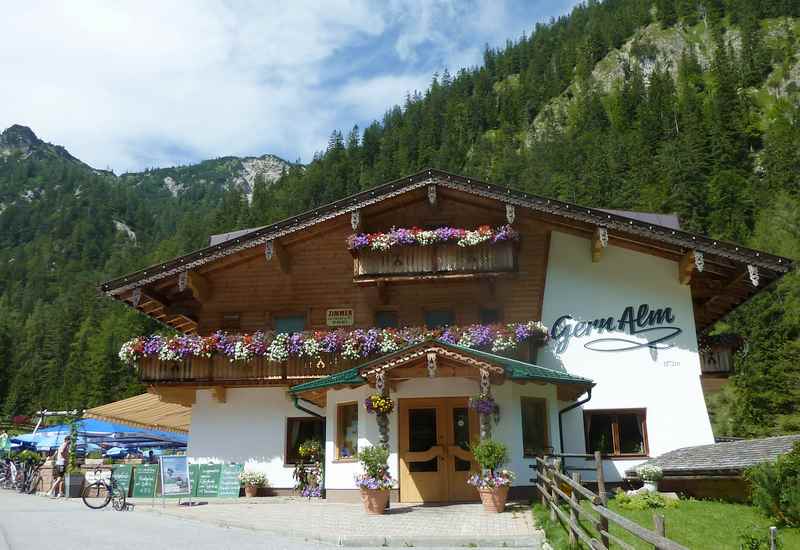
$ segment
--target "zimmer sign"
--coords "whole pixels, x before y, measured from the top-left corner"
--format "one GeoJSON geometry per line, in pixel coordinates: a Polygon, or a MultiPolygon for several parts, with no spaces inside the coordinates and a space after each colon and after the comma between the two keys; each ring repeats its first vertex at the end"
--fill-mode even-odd
{"type": "Polygon", "coordinates": [[[608,352],[628,351],[641,348],[668,349],[674,346],[674,338],[683,331],[679,328],[671,325],[675,322],[675,317],[670,307],[652,310],[648,304],[642,304],[637,307],[627,306],[618,317],[608,316],[590,320],[575,320],[571,315],[563,315],[554,322],[550,330],[550,337],[555,341],[555,352],[561,353],[565,352],[573,337],[594,337],[583,344],[585,348],[593,351],[608,352]],[[621,337],[620,332],[631,338],[621,337]]]}

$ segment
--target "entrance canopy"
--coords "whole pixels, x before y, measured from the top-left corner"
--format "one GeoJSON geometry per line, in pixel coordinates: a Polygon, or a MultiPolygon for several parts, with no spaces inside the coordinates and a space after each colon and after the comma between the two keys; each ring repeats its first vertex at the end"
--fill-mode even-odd
{"type": "Polygon", "coordinates": [[[162,402],[156,394],[146,393],[140,395],[88,409],[84,413],[84,417],[124,425],[134,428],[187,434],[191,423],[191,408],[174,403],[162,402]]]}
{"type": "Polygon", "coordinates": [[[432,376],[472,378],[479,380],[487,374],[491,383],[500,384],[506,381],[521,383],[553,384],[557,386],[559,400],[566,401],[574,400],[594,386],[592,380],[556,370],[494,354],[436,340],[430,339],[420,343],[412,345],[356,367],[319,379],[294,386],[289,390],[292,394],[321,406],[325,405],[327,389],[343,387],[355,387],[365,384],[374,385],[379,372],[383,374],[387,383],[394,384],[405,380],[432,376]]]}

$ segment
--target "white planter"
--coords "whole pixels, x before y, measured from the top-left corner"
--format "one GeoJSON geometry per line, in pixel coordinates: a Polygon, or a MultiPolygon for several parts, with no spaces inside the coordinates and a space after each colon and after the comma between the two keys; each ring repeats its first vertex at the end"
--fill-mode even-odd
{"type": "Polygon", "coordinates": [[[645,481],[644,480],[642,489],[646,491],[653,492],[658,492],[658,482],[656,481],[645,481]]]}

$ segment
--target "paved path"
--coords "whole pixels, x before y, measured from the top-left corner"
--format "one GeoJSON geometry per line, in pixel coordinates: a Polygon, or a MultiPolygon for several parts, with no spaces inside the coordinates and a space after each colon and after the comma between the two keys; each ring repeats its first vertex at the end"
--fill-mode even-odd
{"type": "MultiPolygon", "coordinates": [[[[115,512],[110,509],[98,511],[89,510],[79,501],[55,500],[0,490],[0,550],[18,550],[56,548],[60,550],[97,550],[111,548],[115,550],[141,550],[145,548],[167,548],[178,550],[260,549],[265,550],[331,550],[337,544],[376,548],[386,545],[403,546],[402,536],[382,540],[373,547],[367,537],[386,532],[394,534],[405,528],[417,534],[415,548],[447,550],[455,540],[448,531],[435,533],[437,529],[446,529],[441,515],[445,509],[406,507],[407,511],[396,510],[391,516],[368,517],[356,506],[273,498],[247,500],[241,499],[235,503],[218,501],[189,509],[180,507],[171,501],[163,510],[159,502],[153,508],[150,501],[140,502],[132,512],[115,512]],[[345,532],[356,537],[337,539],[316,536],[330,529],[345,532]],[[343,513],[356,520],[356,530],[344,523],[343,513]]],[[[487,518],[478,516],[479,508],[466,506],[451,517],[464,516],[480,525],[502,525],[514,515],[530,517],[529,511],[520,511],[487,518]]],[[[540,548],[539,534],[535,532],[533,537],[510,539],[506,546],[520,546],[523,540],[528,548],[540,548]]],[[[495,545],[487,544],[498,538],[480,541],[480,547],[490,548],[495,545]]],[[[459,542],[457,548],[471,545],[459,542]]]]}

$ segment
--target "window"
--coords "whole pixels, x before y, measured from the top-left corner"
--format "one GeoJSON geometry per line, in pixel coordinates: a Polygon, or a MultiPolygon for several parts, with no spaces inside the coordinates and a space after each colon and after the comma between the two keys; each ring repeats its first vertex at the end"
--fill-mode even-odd
{"type": "Polygon", "coordinates": [[[452,326],[454,323],[454,315],[452,310],[429,310],[425,312],[425,323],[427,328],[432,329],[441,327],[452,326]]]}
{"type": "Polygon", "coordinates": [[[336,459],[354,459],[357,453],[358,429],[358,407],[356,402],[351,403],[345,403],[337,405],[336,447],[336,459]]]}
{"type": "Polygon", "coordinates": [[[322,443],[325,439],[325,420],[314,417],[294,417],[292,418],[287,418],[287,425],[285,459],[285,464],[294,464],[299,462],[298,449],[301,444],[309,440],[317,440],[322,443]]]}
{"type": "Polygon", "coordinates": [[[492,308],[481,308],[479,312],[479,322],[482,324],[495,324],[501,322],[501,313],[498,309],[492,308]]]}
{"type": "Polygon", "coordinates": [[[523,443],[523,457],[530,458],[542,454],[545,448],[549,446],[547,419],[546,400],[541,398],[522,397],[521,400],[521,412],[523,443]]]}
{"type": "Polygon", "coordinates": [[[642,409],[631,409],[629,410],[595,411],[584,411],[584,421],[587,452],[592,453],[598,450],[605,455],[616,456],[648,456],[648,449],[646,423],[646,411],[642,409]]]}
{"type": "Polygon", "coordinates": [[[382,310],[384,311],[376,311],[375,316],[376,327],[381,329],[386,328],[399,328],[399,319],[397,311],[382,310]]]}
{"type": "Polygon", "coordinates": [[[304,331],[305,327],[305,315],[285,315],[283,316],[275,316],[273,319],[273,326],[276,333],[291,333],[304,331]]]}

